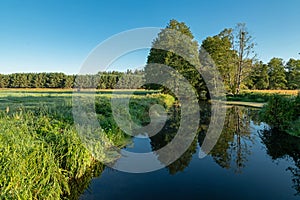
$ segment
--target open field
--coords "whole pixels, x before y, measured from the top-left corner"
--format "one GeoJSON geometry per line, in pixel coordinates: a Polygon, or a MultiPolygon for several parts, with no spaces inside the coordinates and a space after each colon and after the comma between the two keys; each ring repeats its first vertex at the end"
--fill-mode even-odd
{"type": "MultiPolygon", "coordinates": [[[[70,93],[77,92],[77,89],[70,89],[52,88],[0,88],[0,92],[45,92],[45,93],[49,92],[49,93],[53,92],[57,92],[70,93]]],[[[140,94],[151,93],[157,93],[160,91],[154,90],[136,89],[80,89],[81,92],[87,92],[106,93],[129,93],[134,92],[137,94],[142,93],[140,94]]]]}

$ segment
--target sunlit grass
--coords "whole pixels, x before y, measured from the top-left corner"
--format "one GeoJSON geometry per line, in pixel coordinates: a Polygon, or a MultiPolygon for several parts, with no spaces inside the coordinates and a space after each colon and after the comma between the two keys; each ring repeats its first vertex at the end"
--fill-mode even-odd
{"type": "MultiPolygon", "coordinates": [[[[43,93],[6,90],[7,91],[0,91],[0,199],[60,199],[73,193],[70,189],[75,180],[82,180],[90,170],[97,158],[101,157],[105,160],[106,155],[103,151],[104,147],[97,143],[98,155],[94,154],[87,149],[79,135],[73,120],[72,111],[73,107],[72,103],[72,93],[58,92],[43,93]]],[[[130,136],[126,135],[116,124],[112,115],[110,104],[111,98],[130,98],[130,113],[134,121],[139,124],[149,123],[149,108],[155,104],[161,104],[168,110],[173,104],[175,100],[172,96],[160,94],[153,94],[141,95],[98,93],[96,94],[95,109],[101,128],[98,133],[106,136],[109,143],[117,147],[124,147],[130,140],[130,136]]],[[[87,97],[94,94],[86,93],[87,97]]],[[[89,129],[82,129],[83,132],[89,129]]]]}
{"type": "Polygon", "coordinates": [[[91,166],[93,161],[91,155],[81,143],[74,129],[70,126],[60,122],[47,116],[34,116],[31,112],[24,113],[20,111],[11,115],[2,113],[0,119],[0,146],[1,150],[0,163],[0,191],[1,199],[59,199],[62,195],[70,193],[68,183],[71,177],[79,178],[83,175],[86,169],[91,166]]]}
{"type": "Polygon", "coordinates": [[[291,95],[296,95],[298,94],[300,90],[247,90],[249,91],[244,91],[242,92],[252,93],[250,92],[256,93],[260,93],[275,94],[291,95]]]}

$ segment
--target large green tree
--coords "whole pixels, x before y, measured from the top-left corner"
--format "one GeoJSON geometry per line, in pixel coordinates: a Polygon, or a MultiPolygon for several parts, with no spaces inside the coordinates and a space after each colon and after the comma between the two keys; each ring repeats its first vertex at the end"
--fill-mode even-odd
{"type": "MultiPolygon", "coordinates": [[[[192,87],[197,91],[198,97],[203,97],[206,95],[202,95],[206,92],[206,88],[201,76],[197,70],[200,68],[200,64],[198,54],[198,44],[188,26],[183,22],[179,22],[175,20],[170,20],[166,28],[161,31],[158,36],[153,42],[152,47],[150,51],[145,69],[145,76],[146,80],[160,79],[166,76],[165,72],[166,73],[170,73],[174,80],[178,80],[181,74],[185,79],[187,79],[192,87]],[[177,72],[172,72],[168,71],[160,70],[156,68],[153,69],[152,64],[162,64],[173,68],[177,72]],[[180,52],[180,55],[179,55],[174,52],[180,52]]],[[[170,90],[176,91],[181,86],[180,81],[177,82],[175,81],[169,84],[174,88],[168,88],[161,86],[153,84],[147,85],[152,89],[156,89],[160,88],[166,92],[170,92],[170,90]]]]}
{"type": "Polygon", "coordinates": [[[234,29],[224,29],[222,32],[215,36],[206,38],[203,42],[201,46],[203,48],[208,52],[215,63],[216,64],[225,84],[227,91],[234,94],[238,94],[240,92],[241,88],[245,86],[248,79],[253,70],[253,62],[255,59],[255,55],[254,50],[255,44],[252,37],[249,33],[245,24],[243,23],[238,23],[234,29]]]}
{"type": "Polygon", "coordinates": [[[237,58],[236,52],[232,49],[232,29],[225,29],[220,33],[212,37],[207,37],[202,43],[201,48],[204,48],[205,50],[211,57],[217,67],[224,82],[225,87],[228,92],[232,92],[234,90],[235,80],[235,61],[237,58]]]}
{"type": "Polygon", "coordinates": [[[260,89],[258,90],[268,89],[269,85],[269,84],[268,65],[263,63],[262,61],[255,63],[253,67],[253,70],[249,78],[249,80],[248,85],[247,85],[249,89],[260,89]]]}
{"type": "Polygon", "coordinates": [[[287,82],[285,72],[283,59],[279,58],[273,58],[269,61],[268,65],[269,83],[269,89],[286,89],[286,84],[287,82]]]}
{"type": "Polygon", "coordinates": [[[288,89],[299,89],[300,87],[300,60],[290,59],[287,63],[285,67],[287,71],[287,83],[288,89]]]}

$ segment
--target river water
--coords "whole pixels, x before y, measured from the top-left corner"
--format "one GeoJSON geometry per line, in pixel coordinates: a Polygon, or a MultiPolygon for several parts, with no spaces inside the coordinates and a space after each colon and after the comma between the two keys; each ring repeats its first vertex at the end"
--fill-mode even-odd
{"type": "MultiPolygon", "coordinates": [[[[80,199],[274,199],[300,199],[300,139],[290,136],[286,134],[270,130],[267,124],[259,121],[257,116],[258,110],[250,107],[232,106],[227,108],[227,115],[222,134],[214,148],[207,156],[201,159],[198,156],[200,147],[205,136],[205,132],[209,123],[209,117],[202,119],[198,134],[197,135],[187,151],[177,160],[165,168],[153,172],[136,174],[132,173],[121,172],[108,167],[105,167],[99,177],[94,177],[91,181],[89,186],[80,197],[80,199]]],[[[173,128],[165,129],[155,136],[148,138],[133,138],[132,144],[128,145],[125,150],[135,152],[149,152],[159,149],[171,141],[176,133],[176,122],[173,122],[174,126],[168,125],[173,128]]]]}

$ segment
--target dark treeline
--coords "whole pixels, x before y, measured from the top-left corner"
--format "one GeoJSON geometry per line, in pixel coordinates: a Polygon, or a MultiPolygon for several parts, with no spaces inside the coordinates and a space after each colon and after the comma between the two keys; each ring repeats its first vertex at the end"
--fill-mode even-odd
{"type": "Polygon", "coordinates": [[[246,89],[290,89],[292,90],[300,88],[300,60],[298,60],[291,58],[288,62],[284,63],[283,59],[279,58],[272,58],[266,65],[261,61],[254,64],[252,70],[249,75],[245,80],[245,85],[246,89]]]}
{"type": "Polygon", "coordinates": [[[140,88],[143,84],[143,71],[139,70],[132,71],[128,70],[125,72],[118,72],[114,71],[110,72],[100,72],[95,75],[67,75],[63,73],[17,73],[5,75],[0,73],[0,88],[62,88],[66,89],[71,88],[86,88],[109,89],[121,89],[140,88]]]}

